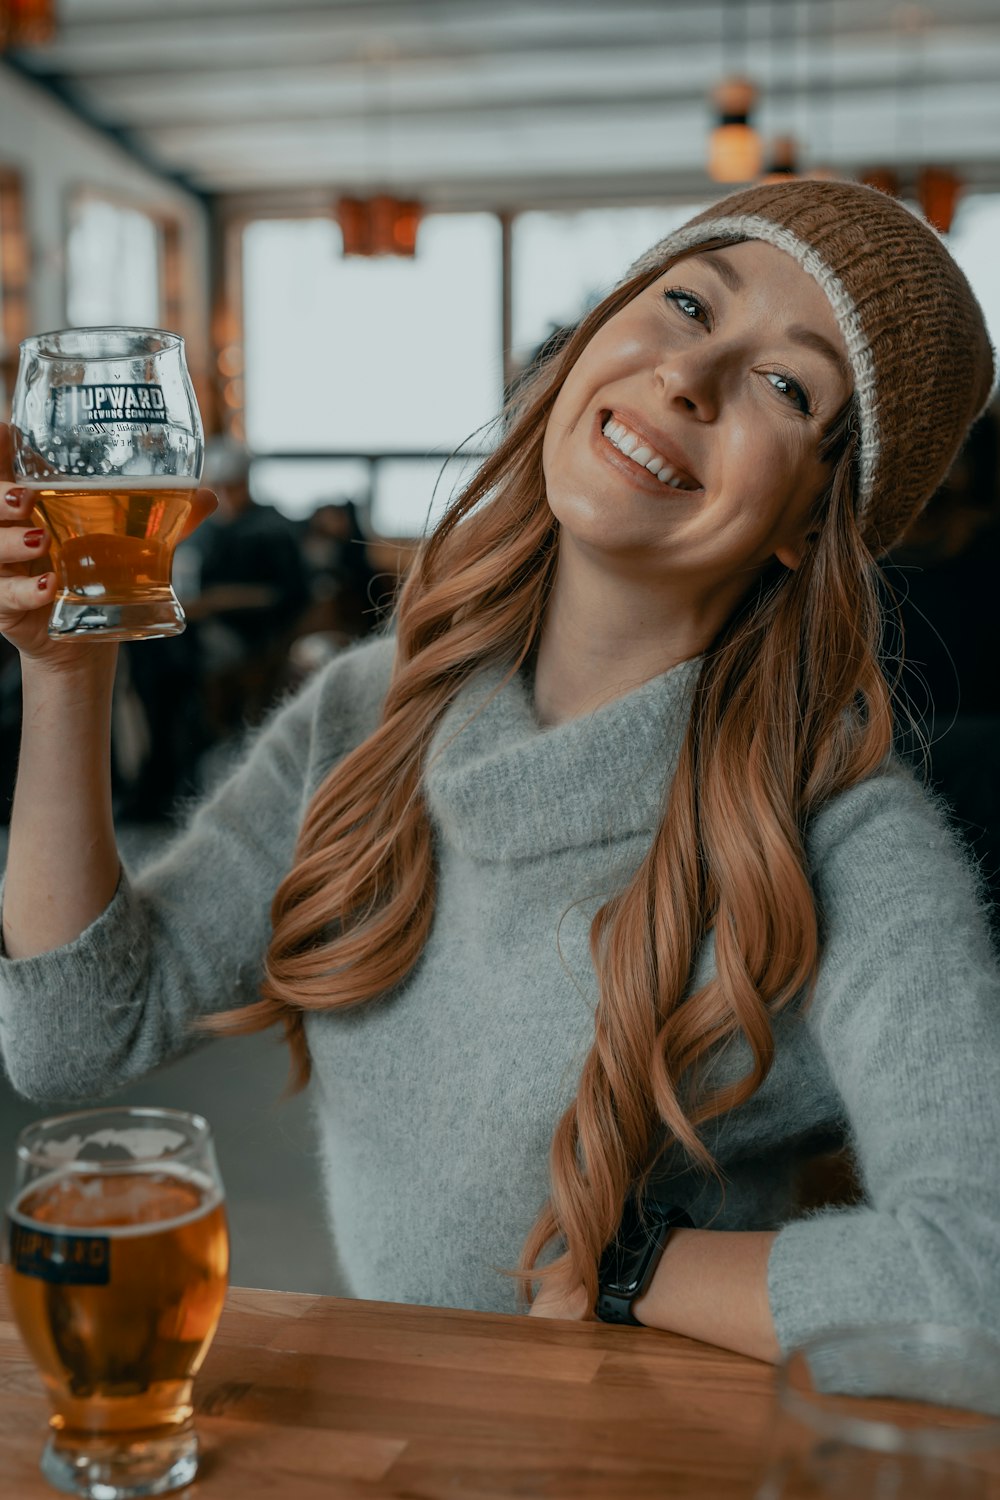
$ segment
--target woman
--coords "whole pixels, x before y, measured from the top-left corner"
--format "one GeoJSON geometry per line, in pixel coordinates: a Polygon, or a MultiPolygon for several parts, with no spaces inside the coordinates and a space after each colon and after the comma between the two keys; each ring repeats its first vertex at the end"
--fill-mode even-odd
{"type": "Polygon", "coordinates": [[[938,239],[897,203],[855,185],[799,182],[738,193],[653,248],[517,398],[500,445],[426,546],[399,602],[395,635],[344,654],[269,723],[236,773],[141,879],[120,873],[104,780],[110,651],[50,647],[42,618],[51,587],[20,578],[24,500],[9,496],[4,628],[24,657],[25,740],[12,824],[4,913],[3,1048],[15,1087],[38,1099],[105,1093],[188,1046],[200,1017],[225,1030],[283,1024],[301,1083],[311,1075],[337,1250],[357,1296],[512,1310],[517,1285],[541,1284],[533,1312],[589,1317],[610,1276],[608,1254],[631,1203],[665,1205],[671,1223],[623,1315],[769,1359],[824,1326],[898,1319],[996,1326],[1000,1307],[1000,1013],[997,980],[973,881],[936,808],[892,759],[889,693],[877,661],[876,557],[894,541],[933,490],[989,391],[993,361],[975,298],[938,239]],[[796,1220],[792,1187],[803,1160],[838,1140],[855,1150],[864,1196],[858,1205],[796,1220]]]}

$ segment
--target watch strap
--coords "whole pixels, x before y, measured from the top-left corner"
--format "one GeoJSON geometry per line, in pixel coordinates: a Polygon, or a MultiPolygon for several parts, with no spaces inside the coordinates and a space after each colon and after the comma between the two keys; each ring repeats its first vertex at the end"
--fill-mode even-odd
{"type": "Polygon", "coordinates": [[[628,1297],[614,1294],[600,1289],[595,1311],[598,1320],[619,1325],[642,1326],[631,1311],[632,1303],[638,1297],[628,1297]]]}
{"type": "Polygon", "coordinates": [[[694,1228],[690,1215],[678,1205],[663,1207],[655,1203],[638,1206],[633,1198],[626,1206],[622,1224],[630,1222],[635,1226],[628,1241],[622,1242],[622,1230],[602,1256],[598,1272],[599,1286],[595,1314],[600,1321],[630,1326],[641,1326],[632,1310],[633,1304],[647,1291],[673,1229],[680,1227],[694,1228]],[[651,1249],[640,1284],[628,1294],[614,1283],[611,1267],[622,1244],[627,1250],[651,1249]]]}

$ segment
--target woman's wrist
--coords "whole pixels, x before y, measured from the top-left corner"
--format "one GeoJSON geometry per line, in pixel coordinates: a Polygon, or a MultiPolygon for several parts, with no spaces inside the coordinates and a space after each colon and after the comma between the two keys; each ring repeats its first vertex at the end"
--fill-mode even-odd
{"type": "Polygon", "coordinates": [[[22,695],[26,698],[47,698],[53,695],[61,697],[68,692],[74,697],[81,694],[88,698],[114,682],[118,657],[117,642],[75,642],[71,643],[53,642],[51,653],[21,656],[22,695]]]}
{"type": "Polygon", "coordinates": [[[767,1266],[775,1231],[718,1231],[682,1228],[672,1231],[647,1291],[633,1303],[632,1313],[640,1323],[670,1331],[771,1362],[781,1357],[767,1295],[767,1266]]]}

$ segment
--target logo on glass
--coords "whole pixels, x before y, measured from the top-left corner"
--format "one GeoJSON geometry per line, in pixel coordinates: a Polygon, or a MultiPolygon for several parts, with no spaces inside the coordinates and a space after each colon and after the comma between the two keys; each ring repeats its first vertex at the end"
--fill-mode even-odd
{"type": "Polygon", "coordinates": [[[55,386],[50,391],[51,410],[50,421],[57,426],[75,426],[88,423],[118,423],[133,426],[139,424],[166,424],[167,416],[163,392],[159,385],[144,383],[122,383],[118,384],[88,384],[55,386]]]}
{"type": "Polygon", "coordinates": [[[57,1285],[98,1286],[108,1285],[110,1276],[110,1240],[105,1236],[54,1233],[35,1229],[10,1220],[10,1263],[15,1272],[57,1285]]]}

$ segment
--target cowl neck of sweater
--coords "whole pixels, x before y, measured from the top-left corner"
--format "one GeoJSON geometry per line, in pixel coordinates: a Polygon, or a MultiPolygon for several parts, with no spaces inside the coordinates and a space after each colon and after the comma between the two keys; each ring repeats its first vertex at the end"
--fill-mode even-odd
{"type": "Polygon", "coordinates": [[[651,833],[659,822],[689,717],[692,697],[701,657],[680,664],[589,713],[551,726],[542,726],[535,711],[531,678],[518,671],[505,682],[506,669],[486,667],[463,685],[441,719],[431,743],[424,780],[428,806],[440,837],[457,852],[476,859],[502,861],[537,857],[560,850],[609,844],[638,833],[651,833]]]}

